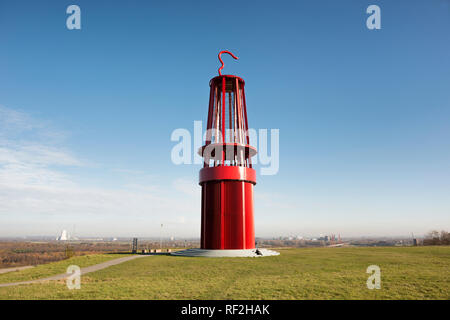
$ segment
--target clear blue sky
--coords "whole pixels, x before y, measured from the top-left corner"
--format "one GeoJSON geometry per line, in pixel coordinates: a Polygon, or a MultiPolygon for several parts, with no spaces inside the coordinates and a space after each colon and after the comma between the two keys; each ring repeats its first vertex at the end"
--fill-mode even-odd
{"type": "Polygon", "coordinates": [[[346,235],[401,235],[413,232],[422,234],[432,229],[450,229],[450,2],[446,0],[413,1],[17,1],[1,1],[0,8],[0,236],[53,234],[76,226],[77,235],[132,236],[159,236],[161,222],[166,236],[200,236],[200,195],[197,180],[199,165],[174,165],[170,159],[172,131],[177,128],[193,129],[193,120],[207,120],[208,80],[217,74],[219,50],[229,50],[239,56],[239,62],[226,57],[224,73],[239,75],[245,79],[249,122],[252,128],[280,129],[280,170],[275,176],[259,176],[255,194],[256,236],[337,234],[346,235]],[[66,9],[71,3],[81,7],[82,30],[66,29],[66,9]],[[368,30],[366,9],[371,3],[381,7],[381,30],[368,30]]]}

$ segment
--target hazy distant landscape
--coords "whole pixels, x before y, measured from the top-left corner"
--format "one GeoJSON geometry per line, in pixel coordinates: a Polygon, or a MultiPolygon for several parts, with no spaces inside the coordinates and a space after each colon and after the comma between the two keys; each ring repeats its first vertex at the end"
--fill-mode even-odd
{"type": "MultiPolygon", "coordinates": [[[[35,237],[25,241],[19,238],[0,239],[0,268],[18,267],[43,264],[68,259],[74,256],[105,253],[132,253],[132,238],[120,238],[113,241],[100,238],[93,240],[88,238],[68,241],[55,241],[48,237],[35,237]]],[[[405,247],[417,245],[450,245],[450,234],[445,231],[431,231],[422,238],[402,237],[396,237],[338,238],[331,236],[324,236],[311,239],[300,239],[293,237],[280,237],[276,239],[268,239],[256,238],[257,247],[264,248],[295,248],[318,247],[387,247],[394,246],[405,247]]],[[[199,239],[160,239],[144,238],[138,240],[138,253],[150,251],[154,249],[174,249],[196,248],[200,246],[199,239]]]]}

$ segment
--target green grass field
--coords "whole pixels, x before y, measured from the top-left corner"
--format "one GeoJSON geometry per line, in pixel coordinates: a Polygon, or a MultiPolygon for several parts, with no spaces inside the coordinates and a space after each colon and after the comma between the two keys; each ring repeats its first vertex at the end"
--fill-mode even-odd
{"type": "MultiPolygon", "coordinates": [[[[0,299],[450,299],[450,247],[379,247],[377,248],[313,248],[280,250],[281,256],[258,258],[195,258],[164,256],[150,256],[134,260],[83,276],[80,290],[68,290],[64,281],[0,288],[0,299]],[[369,265],[378,265],[381,269],[381,289],[368,290],[365,283],[369,275],[365,272],[369,265]]],[[[35,268],[0,277],[0,283],[18,279],[27,272],[26,278],[35,277],[30,274],[39,271],[35,268]]],[[[42,266],[41,275],[45,268],[53,269],[60,262],[42,266]]],[[[96,257],[109,259],[112,255],[105,255],[96,257]]]]}

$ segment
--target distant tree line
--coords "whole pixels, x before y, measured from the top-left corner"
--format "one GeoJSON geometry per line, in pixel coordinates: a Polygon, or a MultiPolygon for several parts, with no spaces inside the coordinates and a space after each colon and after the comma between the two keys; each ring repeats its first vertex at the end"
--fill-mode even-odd
{"type": "Polygon", "coordinates": [[[62,260],[75,256],[97,253],[110,252],[123,252],[128,251],[130,247],[128,243],[117,243],[113,242],[107,243],[102,242],[86,243],[82,242],[78,243],[73,243],[62,241],[38,242],[2,241],[0,244],[0,268],[12,267],[30,265],[35,265],[62,260]]]}
{"type": "Polygon", "coordinates": [[[441,231],[441,232],[434,230],[426,234],[423,241],[423,245],[450,245],[450,233],[446,231],[441,231]]]}

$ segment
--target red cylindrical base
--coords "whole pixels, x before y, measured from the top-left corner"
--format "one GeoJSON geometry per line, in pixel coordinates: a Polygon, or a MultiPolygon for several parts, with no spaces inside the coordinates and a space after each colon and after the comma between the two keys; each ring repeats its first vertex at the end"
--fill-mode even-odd
{"type": "Polygon", "coordinates": [[[201,236],[201,249],[255,249],[253,206],[253,184],[247,181],[225,180],[219,181],[213,180],[202,183],[202,213],[201,236]]]}

